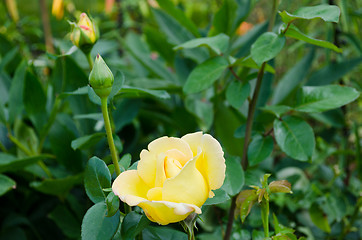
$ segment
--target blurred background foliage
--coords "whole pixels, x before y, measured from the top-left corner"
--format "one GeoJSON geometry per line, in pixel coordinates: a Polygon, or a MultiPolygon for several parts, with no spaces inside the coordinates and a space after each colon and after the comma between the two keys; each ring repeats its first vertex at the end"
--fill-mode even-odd
{"type": "MultiPolygon", "coordinates": [[[[121,155],[130,154],[133,162],[138,161],[140,152],[152,140],[161,136],[179,136],[199,130],[209,132],[221,142],[229,164],[241,160],[247,110],[247,103],[236,107],[227,98],[227,88],[234,78],[230,71],[225,71],[213,87],[195,94],[185,94],[182,88],[191,70],[213,54],[204,48],[173,50],[174,47],[196,37],[212,36],[224,31],[230,38],[230,47],[226,52],[237,58],[249,56],[251,44],[266,30],[273,1],[263,0],[224,0],[238,4],[238,23],[218,18],[222,11],[230,11],[230,20],[233,11],[224,7],[224,1],[181,0],[173,2],[193,24],[175,19],[156,0],[117,0],[107,13],[104,0],[64,0],[64,16],[51,15],[52,1],[45,0],[45,9],[41,6],[42,1],[30,0],[5,1],[0,2],[0,195],[0,239],[67,239],[80,239],[82,217],[92,204],[83,188],[83,175],[88,159],[94,155],[102,158],[108,165],[111,161],[103,128],[103,122],[99,106],[90,100],[84,88],[88,83],[89,68],[86,58],[80,51],[73,48],[69,36],[70,26],[67,21],[76,21],[81,12],[87,12],[99,25],[101,38],[93,48],[91,55],[101,54],[115,75],[122,79],[123,72],[126,88],[117,95],[112,104],[112,121],[117,137],[116,144],[121,155]],[[45,10],[49,17],[52,39],[50,48],[46,46],[42,14],[45,10]],[[9,2],[16,2],[17,8],[10,9],[9,2]]],[[[323,113],[295,114],[304,119],[312,126],[316,139],[316,147],[311,162],[297,161],[286,155],[276,146],[272,154],[245,171],[239,180],[248,185],[256,185],[265,172],[272,173],[273,179],[287,179],[292,183],[293,195],[272,195],[271,208],[283,225],[294,228],[297,236],[305,236],[309,239],[362,239],[361,201],[361,167],[362,103],[360,98],[349,105],[323,113]]],[[[362,55],[361,33],[362,7],[358,0],[343,1],[309,0],[298,1],[281,0],[278,9],[291,12],[303,6],[311,6],[325,3],[338,5],[341,10],[340,22],[336,24],[319,21],[296,21],[295,25],[304,33],[315,38],[329,41],[344,50],[341,54],[288,38],[286,46],[277,57],[269,62],[272,71],[265,74],[258,105],[275,104],[294,105],[297,88],[306,85],[344,84],[361,91],[362,55]]],[[[204,206],[197,235],[199,239],[220,239],[226,228],[230,198],[226,193],[216,205],[204,206]]],[[[255,206],[244,224],[239,219],[235,221],[232,239],[263,239],[260,210],[255,206]]],[[[255,121],[255,131],[265,132],[272,127],[274,115],[257,109],[255,121]]],[[[256,68],[246,66],[238,68],[238,75],[250,80],[251,89],[255,86],[256,68]]],[[[152,227],[145,232],[143,236],[151,236],[152,227]]],[[[277,17],[275,29],[281,25],[281,19],[277,17]]],[[[175,223],[169,227],[180,230],[175,223]]]]}

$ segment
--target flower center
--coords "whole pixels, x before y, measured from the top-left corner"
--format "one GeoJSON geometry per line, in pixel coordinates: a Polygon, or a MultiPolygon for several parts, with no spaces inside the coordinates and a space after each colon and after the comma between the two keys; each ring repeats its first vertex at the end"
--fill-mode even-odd
{"type": "Polygon", "coordinates": [[[171,178],[175,176],[180,172],[182,168],[182,164],[177,160],[173,158],[167,157],[166,156],[164,163],[164,167],[166,178],[171,178]]]}

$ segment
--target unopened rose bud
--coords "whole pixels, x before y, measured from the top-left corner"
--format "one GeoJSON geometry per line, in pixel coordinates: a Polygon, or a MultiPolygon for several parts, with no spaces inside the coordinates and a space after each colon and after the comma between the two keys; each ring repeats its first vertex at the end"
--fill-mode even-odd
{"type": "Polygon", "coordinates": [[[79,22],[77,24],[73,23],[73,29],[71,35],[71,39],[74,45],[75,45],[79,48],[85,53],[89,53],[99,37],[99,32],[97,27],[95,23],[89,18],[88,17],[86,13],[82,13],[80,16],[79,22]]]}
{"type": "Polygon", "coordinates": [[[97,54],[93,68],[89,76],[89,82],[91,86],[94,90],[97,95],[102,98],[104,97],[108,97],[112,89],[113,84],[114,80],[114,77],[111,71],[103,59],[99,54],[97,54]]]}

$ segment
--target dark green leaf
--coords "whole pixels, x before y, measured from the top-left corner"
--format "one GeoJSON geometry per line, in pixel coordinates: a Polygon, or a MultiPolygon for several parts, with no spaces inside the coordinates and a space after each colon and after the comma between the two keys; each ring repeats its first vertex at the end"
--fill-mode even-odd
{"type": "Polygon", "coordinates": [[[43,89],[42,86],[39,81],[34,75],[29,72],[26,73],[25,82],[23,100],[26,112],[31,115],[38,114],[43,114],[45,111],[46,101],[46,97],[43,89]]]}
{"type": "Polygon", "coordinates": [[[211,49],[212,50],[218,55],[227,51],[229,44],[229,36],[226,35],[222,33],[218,35],[213,37],[209,37],[193,39],[186,42],[175,47],[174,46],[174,50],[184,49],[197,48],[195,47],[205,46],[211,49]]]}
{"type": "Polygon", "coordinates": [[[120,165],[124,167],[124,168],[126,171],[129,167],[131,163],[131,156],[130,154],[127,154],[123,155],[121,159],[119,161],[120,165]]]}
{"type": "Polygon", "coordinates": [[[278,35],[272,32],[266,32],[259,37],[251,47],[251,56],[252,58],[259,66],[264,62],[268,61],[272,59],[281,51],[284,46],[285,42],[285,36],[281,35],[278,35]]]}
{"type": "Polygon", "coordinates": [[[197,28],[193,22],[188,18],[187,18],[183,10],[177,8],[172,1],[168,0],[157,0],[161,8],[175,19],[177,20],[179,24],[188,29],[194,35],[198,37],[200,36],[200,33],[199,33],[197,28]]]}
{"type": "Polygon", "coordinates": [[[218,189],[213,191],[215,195],[213,198],[208,198],[204,204],[205,205],[212,205],[222,203],[230,199],[230,198],[226,192],[222,189],[218,189]]]}
{"type": "MultiPolygon", "coordinates": [[[[241,66],[256,69],[260,69],[260,65],[259,67],[253,59],[252,59],[250,55],[249,56],[237,59],[236,61],[232,63],[232,66],[241,66]]],[[[270,73],[275,74],[275,70],[274,69],[271,65],[267,64],[265,66],[265,71],[270,73]]]]}
{"type": "Polygon", "coordinates": [[[122,129],[125,125],[130,124],[132,121],[137,115],[139,111],[141,103],[139,100],[135,99],[130,99],[132,100],[126,99],[121,99],[116,105],[116,110],[112,112],[113,117],[115,125],[115,132],[117,132],[122,129]]]}
{"type": "Polygon", "coordinates": [[[236,1],[232,0],[225,0],[222,6],[219,11],[215,14],[212,25],[213,25],[213,27],[210,31],[209,35],[215,35],[221,33],[225,33],[229,35],[233,34],[234,21],[238,7],[236,1]]]}
{"type": "Polygon", "coordinates": [[[16,182],[10,178],[5,175],[1,174],[0,175],[0,196],[4,195],[7,192],[12,189],[15,189],[16,187],[16,182]]]}
{"type": "Polygon", "coordinates": [[[111,176],[109,171],[105,163],[100,159],[96,157],[92,157],[89,161],[87,167],[85,171],[84,182],[86,192],[88,196],[94,203],[103,202],[106,198],[106,197],[103,191],[103,188],[110,188],[111,186],[111,176]]]}
{"type": "Polygon", "coordinates": [[[301,100],[299,104],[295,109],[296,110],[303,112],[313,113],[325,111],[340,107],[349,103],[353,101],[359,97],[359,92],[353,88],[337,85],[327,85],[329,86],[311,87],[303,87],[301,91],[301,100]]]}
{"type": "Polygon", "coordinates": [[[199,125],[202,130],[207,131],[211,126],[213,122],[214,113],[213,108],[213,104],[205,99],[202,99],[198,98],[194,95],[188,95],[185,100],[185,106],[188,111],[192,114],[196,115],[199,121],[199,125]]]}
{"type": "Polygon", "coordinates": [[[81,236],[83,240],[95,240],[104,239],[104,240],[112,238],[116,232],[120,223],[120,216],[119,212],[111,217],[106,217],[107,209],[105,202],[99,202],[91,207],[84,216],[81,228],[81,236]]]}
{"type": "Polygon", "coordinates": [[[245,100],[249,97],[250,93],[250,86],[249,82],[247,82],[244,84],[239,81],[232,81],[227,88],[226,93],[226,98],[230,105],[237,109],[241,107],[244,103],[245,100]]]}
{"type": "Polygon", "coordinates": [[[122,72],[118,71],[117,72],[114,78],[114,82],[112,86],[112,89],[109,96],[108,97],[108,101],[112,100],[113,97],[122,89],[125,79],[124,74],[122,72]]]}
{"type": "Polygon", "coordinates": [[[244,172],[241,166],[241,161],[239,157],[227,157],[226,160],[226,170],[224,184],[222,188],[223,189],[230,195],[234,196],[235,195],[240,192],[244,184],[244,172]]]}
{"type": "Polygon", "coordinates": [[[297,19],[304,19],[309,20],[319,18],[327,22],[333,22],[337,23],[339,20],[340,11],[338,7],[339,6],[332,5],[328,5],[325,4],[321,5],[304,7],[300,8],[297,10],[292,14],[289,13],[285,11],[278,13],[281,17],[283,22],[288,23],[297,19]]]}
{"type": "Polygon", "coordinates": [[[311,86],[318,86],[330,84],[335,82],[357,67],[362,61],[362,57],[358,57],[360,58],[356,58],[349,60],[345,60],[341,62],[336,63],[332,63],[323,68],[318,71],[313,73],[309,79],[306,85],[311,86]]]}
{"type": "Polygon", "coordinates": [[[49,216],[56,224],[62,231],[66,237],[70,238],[79,238],[80,236],[80,223],[78,220],[68,208],[63,205],[59,205],[51,212],[50,212],[49,216]]]}
{"type": "Polygon", "coordinates": [[[127,240],[132,240],[146,227],[150,224],[150,222],[145,215],[141,215],[133,211],[129,213],[128,213],[124,219],[122,223],[121,232],[122,239],[127,240]]]}
{"type": "Polygon", "coordinates": [[[274,125],[274,133],[276,141],[280,147],[282,151],[291,157],[298,160],[303,161],[310,160],[312,156],[315,146],[315,140],[313,130],[305,121],[299,118],[291,116],[287,116],[281,120],[275,118],[274,125]]]}
{"type": "Polygon", "coordinates": [[[30,183],[30,186],[39,191],[46,194],[53,195],[61,197],[65,197],[73,187],[74,185],[82,183],[83,178],[83,174],[79,174],[77,175],[69,176],[64,178],[54,179],[48,179],[41,181],[35,181],[30,183]]]}
{"type": "Polygon", "coordinates": [[[309,210],[309,212],[312,222],[319,228],[325,232],[330,233],[331,231],[331,229],[327,218],[320,207],[319,208],[318,204],[314,203],[309,210]]]}
{"type": "Polygon", "coordinates": [[[320,47],[327,48],[339,53],[342,53],[342,49],[337,47],[337,46],[327,41],[316,39],[308,36],[301,32],[296,26],[292,25],[291,24],[285,34],[285,36],[289,37],[306,42],[320,47]]]}
{"type": "Polygon", "coordinates": [[[137,87],[123,86],[121,90],[115,95],[115,98],[121,98],[119,97],[128,98],[136,98],[149,97],[149,96],[158,98],[162,99],[166,99],[170,98],[170,96],[166,91],[162,90],[155,90],[140,88],[137,87]]]}
{"type": "Polygon", "coordinates": [[[71,148],[72,146],[73,150],[82,149],[87,149],[93,146],[98,143],[101,139],[102,139],[107,135],[104,133],[94,133],[94,134],[81,137],[76,139],[71,142],[71,148]]]}
{"type": "Polygon", "coordinates": [[[220,78],[225,69],[227,68],[228,64],[227,60],[223,57],[219,56],[220,57],[215,57],[207,60],[193,69],[188,78],[183,88],[184,92],[188,94],[199,92],[206,89],[212,85],[216,80],[220,78]]]}
{"type": "Polygon", "coordinates": [[[0,102],[0,122],[3,122],[1,123],[6,124],[7,120],[6,120],[4,107],[2,102],[0,102]]]}
{"type": "Polygon", "coordinates": [[[12,172],[20,170],[29,165],[32,164],[36,163],[41,160],[49,157],[50,156],[45,154],[32,157],[21,158],[17,158],[14,156],[9,154],[3,153],[0,152],[0,173],[5,172],[12,171],[12,172]]]}
{"type": "Polygon", "coordinates": [[[248,148],[248,161],[250,166],[253,166],[261,162],[267,158],[272,153],[274,145],[273,139],[270,136],[264,137],[260,135],[256,135],[252,140],[248,148]]]}
{"type": "Polygon", "coordinates": [[[21,112],[24,107],[23,102],[23,96],[24,88],[25,77],[27,66],[25,59],[17,68],[14,76],[12,82],[9,95],[9,121],[11,124],[14,120],[21,112]]]}
{"type": "Polygon", "coordinates": [[[120,201],[119,197],[117,196],[112,192],[110,192],[107,197],[106,199],[107,213],[107,217],[110,217],[116,214],[119,209],[120,201]]]}
{"type": "Polygon", "coordinates": [[[158,227],[152,226],[148,226],[148,227],[144,229],[142,233],[143,239],[152,240],[187,240],[188,238],[186,234],[186,233],[167,227],[163,227],[157,226],[158,227]]]}
{"type": "Polygon", "coordinates": [[[307,74],[312,64],[314,57],[314,50],[312,50],[306,55],[289,70],[282,78],[277,84],[277,85],[273,92],[272,103],[273,105],[281,103],[285,99],[292,94],[292,93],[302,81],[303,81],[307,74]]]}

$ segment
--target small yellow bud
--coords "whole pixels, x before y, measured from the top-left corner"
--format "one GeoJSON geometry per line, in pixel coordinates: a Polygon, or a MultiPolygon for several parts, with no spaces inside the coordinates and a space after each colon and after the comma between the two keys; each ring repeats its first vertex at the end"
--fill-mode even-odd
{"type": "Polygon", "coordinates": [[[96,24],[88,17],[86,13],[82,13],[79,20],[77,24],[74,23],[73,26],[74,26],[71,34],[71,40],[75,46],[76,45],[79,48],[85,53],[89,53],[99,37],[99,32],[96,24]]]}
{"type": "Polygon", "coordinates": [[[98,53],[97,55],[94,64],[93,68],[89,76],[89,82],[91,86],[94,90],[97,95],[102,98],[104,97],[108,97],[112,89],[114,78],[112,73],[103,59],[98,53]]]}

